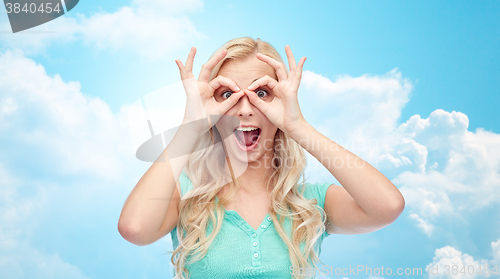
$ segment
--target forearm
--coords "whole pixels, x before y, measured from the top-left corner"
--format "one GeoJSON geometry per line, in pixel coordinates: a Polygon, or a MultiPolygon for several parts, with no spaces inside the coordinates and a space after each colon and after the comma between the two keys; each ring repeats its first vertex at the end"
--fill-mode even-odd
{"type": "Polygon", "coordinates": [[[158,158],[145,173],[131,192],[123,207],[119,222],[119,229],[129,233],[126,233],[130,239],[139,239],[139,243],[148,242],[152,239],[156,240],[160,229],[164,221],[176,187],[178,179],[182,170],[186,164],[189,155],[193,152],[201,134],[189,128],[189,125],[183,125],[178,130],[172,140],[164,151],[160,154],[158,158]]]}
{"type": "Polygon", "coordinates": [[[369,215],[377,217],[388,212],[398,211],[404,204],[404,200],[400,192],[389,179],[368,163],[362,159],[323,135],[305,121],[303,121],[290,135],[291,137],[327,168],[330,172],[340,183],[344,188],[356,201],[363,210],[369,215]]]}

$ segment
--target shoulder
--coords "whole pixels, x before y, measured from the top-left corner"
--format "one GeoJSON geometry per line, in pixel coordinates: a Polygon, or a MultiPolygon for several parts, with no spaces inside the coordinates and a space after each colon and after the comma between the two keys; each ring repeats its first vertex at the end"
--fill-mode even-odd
{"type": "Polygon", "coordinates": [[[326,195],[328,190],[333,184],[329,182],[318,182],[316,183],[304,183],[303,185],[299,185],[299,191],[303,193],[303,196],[307,199],[316,199],[318,203],[318,207],[319,206],[324,209],[326,195]]]}

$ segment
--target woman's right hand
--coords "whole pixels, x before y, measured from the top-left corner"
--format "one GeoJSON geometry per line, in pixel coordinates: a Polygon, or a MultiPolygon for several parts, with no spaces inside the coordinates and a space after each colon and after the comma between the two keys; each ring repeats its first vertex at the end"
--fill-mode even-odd
{"type": "Polygon", "coordinates": [[[218,76],[209,82],[209,78],[212,70],[227,54],[227,50],[224,49],[212,57],[207,63],[202,66],[198,80],[195,79],[192,73],[193,64],[196,48],[192,47],[187,59],[185,67],[178,58],[176,62],[180,71],[181,77],[187,98],[186,107],[183,124],[191,123],[196,131],[200,131],[200,134],[207,132],[218,120],[222,116],[233,106],[237,103],[240,98],[244,95],[244,91],[240,90],[234,81],[228,78],[222,76],[218,76]],[[223,102],[217,102],[214,97],[214,92],[222,86],[230,88],[234,93],[223,102]]]}

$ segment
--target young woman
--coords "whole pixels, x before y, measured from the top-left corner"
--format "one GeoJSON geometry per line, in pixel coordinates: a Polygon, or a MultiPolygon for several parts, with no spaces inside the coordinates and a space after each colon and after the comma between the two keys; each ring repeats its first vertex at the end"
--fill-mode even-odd
{"type": "Polygon", "coordinates": [[[243,37],[226,42],[203,66],[197,81],[191,73],[196,49],[192,48],[185,65],[176,59],[187,96],[186,110],[183,123],[168,146],[137,184],[126,201],[118,225],[119,231],[126,240],[138,245],[150,244],[171,232],[174,249],[172,257],[177,278],[294,278],[310,277],[318,259],[323,238],[330,234],[355,234],[372,232],[391,224],[404,210],[404,199],[396,187],[382,174],[369,164],[315,130],[302,116],[297,97],[305,57],[296,62],[289,46],[285,46],[289,67],[288,72],[278,52],[271,45],[258,39],[243,37]],[[310,184],[300,180],[306,165],[304,149],[320,161],[344,187],[325,183],[310,184]]]}

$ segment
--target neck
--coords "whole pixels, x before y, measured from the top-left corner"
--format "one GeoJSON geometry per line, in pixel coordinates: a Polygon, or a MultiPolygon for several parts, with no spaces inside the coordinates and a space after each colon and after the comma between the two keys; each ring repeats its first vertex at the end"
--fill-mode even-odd
{"type": "Polygon", "coordinates": [[[242,190],[249,194],[261,194],[267,192],[267,182],[270,174],[269,170],[272,168],[271,163],[273,154],[271,150],[270,152],[267,152],[256,161],[250,162],[242,162],[234,158],[230,158],[234,174],[238,181],[242,190]]]}

